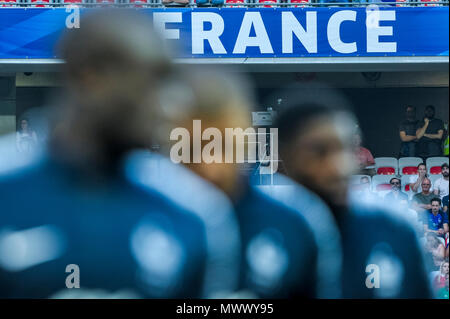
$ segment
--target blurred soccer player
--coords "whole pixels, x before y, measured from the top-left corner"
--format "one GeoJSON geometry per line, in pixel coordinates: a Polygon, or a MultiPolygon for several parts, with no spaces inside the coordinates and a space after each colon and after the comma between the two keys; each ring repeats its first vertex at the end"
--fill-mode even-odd
{"type": "Polygon", "coordinates": [[[415,233],[405,221],[373,203],[369,205],[355,204],[349,201],[348,190],[348,183],[351,176],[356,171],[357,167],[353,153],[352,136],[356,122],[351,112],[335,101],[317,96],[315,100],[328,102],[310,102],[306,99],[299,104],[294,103],[282,111],[277,118],[276,125],[279,129],[279,145],[280,155],[285,165],[288,176],[313,191],[326,201],[333,213],[339,227],[342,239],[343,258],[342,271],[342,298],[425,298],[430,296],[429,289],[422,256],[415,233]]]}
{"type": "Polygon", "coordinates": [[[151,21],[135,12],[102,10],[81,20],[81,28],[68,31],[61,43],[61,56],[65,59],[64,74],[66,82],[66,93],[58,106],[51,128],[49,151],[46,158],[32,166],[5,177],[0,182],[0,296],[28,298],[101,297],[125,298],[142,297],[201,297],[206,246],[204,227],[198,218],[156,193],[141,188],[127,181],[121,168],[121,160],[126,153],[136,147],[149,146],[152,135],[152,120],[158,82],[167,74],[169,63],[162,45],[153,33],[151,21]]]}
{"type": "MultiPolygon", "coordinates": [[[[189,160],[182,162],[200,176],[220,188],[232,201],[240,227],[241,245],[241,272],[238,296],[270,298],[301,297],[315,297],[316,257],[317,253],[313,235],[306,222],[298,212],[281,203],[270,198],[249,183],[248,177],[242,175],[235,158],[232,163],[225,163],[225,152],[230,150],[228,142],[224,141],[226,129],[245,128],[251,127],[250,116],[251,99],[247,96],[250,90],[240,77],[230,75],[222,70],[209,70],[195,71],[189,70],[190,75],[184,78],[184,84],[179,84],[176,90],[172,90],[163,98],[165,111],[172,124],[171,128],[178,128],[182,132],[189,132],[186,149],[189,160]],[[196,132],[193,126],[193,120],[200,121],[202,129],[210,128],[215,132],[215,136],[207,136],[205,132],[201,134],[202,141],[194,141],[196,132]],[[192,162],[196,146],[192,145],[199,142],[204,155],[202,161],[196,163],[192,162]],[[214,137],[220,146],[206,154],[206,146],[214,137]]],[[[169,134],[164,133],[166,147],[173,147],[175,143],[168,140],[169,134]]]]}

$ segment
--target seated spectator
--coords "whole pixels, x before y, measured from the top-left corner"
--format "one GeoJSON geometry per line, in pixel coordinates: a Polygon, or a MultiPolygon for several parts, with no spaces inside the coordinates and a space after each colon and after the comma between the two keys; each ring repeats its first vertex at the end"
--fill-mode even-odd
{"type": "Polygon", "coordinates": [[[443,261],[441,264],[439,273],[435,276],[432,283],[434,290],[436,290],[436,291],[446,286],[445,280],[449,273],[449,263],[447,259],[447,261],[443,261]]]}
{"type": "Polygon", "coordinates": [[[449,237],[447,233],[446,240],[445,254],[445,258],[448,259],[449,259],[449,245],[448,240],[449,242],[449,237]]]}
{"type": "Polygon", "coordinates": [[[162,0],[162,4],[166,6],[173,6],[177,7],[182,6],[188,6],[190,2],[188,1],[190,0],[162,0]]]}
{"type": "Polygon", "coordinates": [[[375,194],[371,191],[371,184],[369,179],[367,176],[363,176],[362,178],[361,176],[360,182],[359,184],[353,185],[353,189],[352,196],[353,196],[359,200],[366,201],[378,200],[375,194]]]}
{"type": "Polygon", "coordinates": [[[433,198],[431,201],[431,209],[427,211],[424,217],[424,232],[426,233],[430,232],[434,233],[439,236],[443,236],[449,232],[448,221],[448,214],[441,211],[441,200],[438,198],[433,198]]]}
{"type": "Polygon", "coordinates": [[[211,6],[222,6],[224,4],[224,0],[197,0],[195,1],[198,7],[211,6]]]}
{"type": "Polygon", "coordinates": [[[422,182],[421,186],[422,190],[420,193],[414,195],[412,199],[412,208],[418,212],[418,213],[420,217],[424,211],[432,209],[431,208],[431,200],[436,196],[430,191],[431,185],[431,180],[425,177],[422,182]]]}
{"type": "Polygon", "coordinates": [[[449,299],[449,273],[447,273],[445,277],[445,286],[438,290],[436,294],[437,299],[449,299]]]}
{"type": "Polygon", "coordinates": [[[361,193],[365,193],[370,192],[370,181],[368,177],[364,176],[360,178],[360,181],[359,188],[358,188],[361,193]]]}
{"type": "Polygon", "coordinates": [[[443,199],[443,197],[449,195],[449,166],[447,163],[443,163],[441,167],[441,171],[442,177],[435,181],[434,186],[433,184],[434,194],[436,195],[443,199]]]}
{"type": "Polygon", "coordinates": [[[349,0],[319,0],[319,3],[324,4],[342,3],[349,3],[349,0]]]}
{"type": "Polygon", "coordinates": [[[425,251],[425,255],[427,268],[429,272],[435,271],[439,271],[445,254],[445,250],[444,246],[440,241],[436,235],[436,234],[430,232],[426,234],[425,251]]]}
{"type": "MultiPolygon", "coordinates": [[[[409,177],[409,182],[410,190],[415,193],[421,193],[422,189],[421,185],[424,179],[424,178],[428,178],[427,172],[427,168],[425,163],[422,163],[417,166],[418,170],[418,176],[414,175],[409,177]]],[[[430,191],[434,190],[431,186],[430,191]]]]}
{"type": "Polygon", "coordinates": [[[214,6],[223,6],[225,1],[226,0],[211,0],[211,4],[214,6]]]}
{"type": "Polygon", "coordinates": [[[445,196],[444,196],[442,200],[443,211],[447,213],[448,213],[449,199],[449,195],[445,196]]]}
{"type": "Polygon", "coordinates": [[[397,177],[393,177],[390,181],[391,188],[392,190],[388,193],[385,195],[384,200],[385,202],[401,204],[407,204],[408,202],[408,195],[401,191],[401,179],[397,177]]]}
{"type": "Polygon", "coordinates": [[[368,149],[361,146],[362,139],[360,134],[361,133],[357,132],[354,134],[354,138],[355,154],[360,170],[364,170],[367,166],[370,166],[375,164],[375,162],[374,158],[371,153],[368,149]]]}
{"type": "Polygon", "coordinates": [[[16,136],[16,144],[18,152],[23,153],[28,153],[32,152],[37,145],[37,141],[38,143],[36,132],[30,128],[29,124],[28,119],[22,119],[21,122],[20,129],[17,131],[16,136]]]}

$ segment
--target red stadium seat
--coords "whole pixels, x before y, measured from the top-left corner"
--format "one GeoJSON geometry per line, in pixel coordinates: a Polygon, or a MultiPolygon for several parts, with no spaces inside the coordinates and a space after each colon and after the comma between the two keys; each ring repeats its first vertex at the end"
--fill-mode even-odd
{"type": "Polygon", "coordinates": [[[134,4],[134,7],[142,7],[142,4],[146,4],[147,2],[147,0],[130,0],[130,2],[129,0],[130,4],[134,4]]]}
{"type": "Polygon", "coordinates": [[[423,162],[423,159],[418,157],[403,157],[398,160],[398,164],[401,176],[402,175],[414,175],[418,174],[417,171],[418,171],[417,166],[423,162]]]}
{"type": "Polygon", "coordinates": [[[378,184],[376,187],[376,191],[390,191],[392,189],[390,184],[378,184]]]}
{"type": "Polygon", "coordinates": [[[433,166],[435,167],[431,167],[430,170],[430,174],[435,175],[441,174],[441,167],[439,166],[433,166]]]}
{"type": "MultiPolygon", "coordinates": [[[[272,3],[277,3],[277,0],[259,0],[259,3],[266,3],[270,4],[270,3],[274,4],[272,3]]],[[[265,5],[263,7],[269,8],[274,6],[271,5],[265,5]]]]}
{"type": "MultiPolygon", "coordinates": [[[[309,3],[309,0],[291,0],[290,3],[293,4],[308,3],[309,3]]],[[[304,7],[304,4],[303,6],[295,5],[292,7],[304,7]]]]}
{"type": "Polygon", "coordinates": [[[397,2],[396,6],[398,7],[402,7],[406,5],[403,5],[409,1],[407,0],[396,0],[396,4],[397,2]]]}
{"type": "Polygon", "coordinates": [[[395,168],[391,167],[379,167],[377,170],[377,174],[380,175],[394,175],[395,173],[395,168]]]}
{"type": "Polygon", "coordinates": [[[245,0],[225,0],[225,3],[228,4],[236,4],[236,5],[230,6],[233,7],[244,7],[242,6],[237,5],[238,4],[242,4],[245,3],[245,0]]]}
{"type": "Polygon", "coordinates": [[[441,0],[421,0],[421,2],[426,3],[431,3],[429,4],[425,4],[425,6],[437,6],[437,4],[433,4],[433,2],[438,2],[441,0]]]}
{"type": "Polygon", "coordinates": [[[378,195],[380,197],[382,197],[390,191],[391,191],[390,179],[393,178],[389,175],[374,175],[372,178],[371,182],[372,186],[372,191],[378,195]]]}
{"type": "Polygon", "coordinates": [[[82,4],[83,2],[83,0],[63,0],[63,3],[67,6],[75,6],[79,4],[82,4]]]}
{"type": "Polygon", "coordinates": [[[418,173],[418,168],[415,166],[405,166],[407,167],[403,167],[402,170],[401,174],[404,175],[417,175],[418,173]]]}
{"type": "Polygon", "coordinates": [[[397,174],[398,170],[398,161],[396,158],[392,157],[377,157],[373,160],[375,160],[375,169],[378,175],[392,175],[397,174]]]}
{"type": "Polygon", "coordinates": [[[50,0],[31,0],[31,3],[40,3],[33,6],[34,7],[45,7],[46,4],[49,4],[50,0]]]}
{"type": "Polygon", "coordinates": [[[441,174],[441,165],[445,163],[449,164],[449,158],[447,157],[431,157],[426,160],[426,164],[428,171],[429,174],[432,175],[436,175],[441,174]]]}
{"type": "Polygon", "coordinates": [[[16,5],[17,4],[17,0],[3,0],[3,2],[12,3],[10,4],[4,4],[0,6],[2,7],[12,7],[16,5]]]}

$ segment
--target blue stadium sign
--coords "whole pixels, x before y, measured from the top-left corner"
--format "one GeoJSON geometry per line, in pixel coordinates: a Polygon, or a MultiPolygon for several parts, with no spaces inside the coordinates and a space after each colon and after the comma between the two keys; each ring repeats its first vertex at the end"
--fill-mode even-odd
{"type": "MultiPolygon", "coordinates": [[[[449,7],[387,7],[379,8],[370,6],[366,8],[337,7],[329,8],[220,8],[140,9],[152,17],[155,27],[162,32],[163,36],[181,49],[177,55],[182,58],[238,58],[287,57],[405,56],[449,56],[449,7]]],[[[67,8],[6,8],[0,10],[0,59],[36,59],[55,58],[54,47],[62,31],[68,27],[76,27],[76,23],[72,23],[77,13],[67,8]]],[[[92,9],[80,9],[81,16],[92,9]]]]}

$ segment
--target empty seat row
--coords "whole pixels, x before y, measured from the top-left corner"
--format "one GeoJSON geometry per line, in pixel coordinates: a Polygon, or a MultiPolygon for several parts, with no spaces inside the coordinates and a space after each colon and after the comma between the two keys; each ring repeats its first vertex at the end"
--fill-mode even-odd
{"type": "MultiPolygon", "coordinates": [[[[375,170],[378,175],[413,175],[418,173],[417,166],[424,161],[420,158],[416,157],[404,157],[397,160],[396,158],[392,157],[379,157],[375,159],[375,170]]],[[[441,174],[441,165],[444,163],[449,163],[448,157],[431,157],[426,160],[427,171],[429,175],[437,175],[441,174]]]]}

